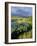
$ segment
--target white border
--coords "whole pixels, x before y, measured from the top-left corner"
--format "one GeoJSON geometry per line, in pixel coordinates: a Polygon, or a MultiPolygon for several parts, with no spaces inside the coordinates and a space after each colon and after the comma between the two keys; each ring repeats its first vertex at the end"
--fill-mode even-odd
{"type": "Polygon", "coordinates": [[[21,4],[23,5],[19,4],[9,4],[8,7],[8,18],[9,16],[8,21],[8,42],[11,43],[20,42],[24,42],[35,41],[35,6],[33,5],[25,5],[21,4]],[[32,32],[32,38],[30,39],[21,39],[11,40],[11,6],[23,7],[32,7],[32,30],[33,34],[32,32]]]}

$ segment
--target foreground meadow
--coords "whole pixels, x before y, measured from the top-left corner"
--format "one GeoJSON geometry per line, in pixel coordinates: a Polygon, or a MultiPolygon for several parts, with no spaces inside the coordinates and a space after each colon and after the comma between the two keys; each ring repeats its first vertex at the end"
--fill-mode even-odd
{"type": "Polygon", "coordinates": [[[29,38],[27,39],[32,38],[32,16],[26,17],[13,16],[11,16],[11,39],[23,39],[27,38],[25,39],[29,38]]]}

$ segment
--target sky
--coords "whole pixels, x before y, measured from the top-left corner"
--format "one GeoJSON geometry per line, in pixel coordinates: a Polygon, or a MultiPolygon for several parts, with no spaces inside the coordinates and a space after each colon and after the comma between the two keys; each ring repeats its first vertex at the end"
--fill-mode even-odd
{"type": "Polygon", "coordinates": [[[32,16],[32,7],[11,7],[11,16],[32,16]]]}

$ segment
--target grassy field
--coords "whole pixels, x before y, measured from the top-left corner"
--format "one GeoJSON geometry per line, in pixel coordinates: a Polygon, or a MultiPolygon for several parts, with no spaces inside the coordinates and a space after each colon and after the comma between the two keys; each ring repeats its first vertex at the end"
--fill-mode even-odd
{"type": "Polygon", "coordinates": [[[17,23],[20,23],[25,22],[31,24],[32,24],[32,16],[25,18],[23,17],[13,16],[10,18],[12,19],[10,20],[15,19],[17,23]]]}
{"type": "MultiPolygon", "coordinates": [[[[15,22],[16,24],[20,26],[19,28],[16,29],[19,29],[19,30],[23,29],[25,30],[25,28],[24,27],[19,25],[19,24],[23,23],[27,23],[31,25],[32,27],[32,16],[27,17],[23,17],[15,16],[11,16],[11,23],[15,22]],[[20,27],[22,28],[20,29],[20,28],[20,27]]],[[[31,28],[28,32],[24,32],[17,36],[17,38],[22,39],[28,38],[32,38],[32,30],[31,28]]],[[[15,26],[14,25],[13,23],[14,28],[12,26],[11,28],[11,32],[15,31],[15,32],[16,32],[15,28],[17,27],[15,26]]],[[[25,27],[26,27],[26,26],[25,25],[25,27]]],[[[18,31],[18,30],[17,30],[17,31],[18,31]]]]}
{"type": "Polygon", "coordinates": [[[30,32],[25,32],[19,35],[18,38],[20,39],[24,39],[25,37],[25,39],[29,38],[27,39],[32,38],[32,31],[28,31],[30,32]]]}

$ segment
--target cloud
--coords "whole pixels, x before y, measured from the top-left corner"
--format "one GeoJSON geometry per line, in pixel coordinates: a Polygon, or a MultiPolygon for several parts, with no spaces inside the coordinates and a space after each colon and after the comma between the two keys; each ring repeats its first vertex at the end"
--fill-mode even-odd
{"type": "Polygon", "coordinates": [[[14,16],[31,16],[32,14],[32,8],[30,7],[11,7],[11,15],[14,16]]]}

